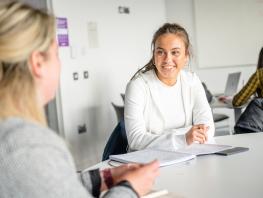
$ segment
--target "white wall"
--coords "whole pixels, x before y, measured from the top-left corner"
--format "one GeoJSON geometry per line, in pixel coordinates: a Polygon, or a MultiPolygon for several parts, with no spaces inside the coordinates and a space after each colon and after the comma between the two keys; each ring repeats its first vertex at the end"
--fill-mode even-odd
{"type": "Polygon", "coordinates": [[[200,67],[219,67],[256,65],[258,54],[263,44],[263,27],[262,23],[263,19],[263,1],[255,0],[195,0],[194,6],[197,47],[198,51],[198,61],[200,67]]]}
{"type": "MultiPolygon", "coordinates": [[[[230,67],[208,68],[201,68],[197,66],[196,61],[197,54],[196,47],[195,25],[194,10],[194,1],[198,4],[198,0],[166,0],[167,20],[169,22],[175,22],[180,24],[185,27],[189,34],[193,50],[194,59],[192,61],[191,66],[192,70],[196,72],[201,80],[205,82],[209,89],[213,93],[223,93],[224,91],[226,81],[228,73],[238,71],[242,72],[240,81],[239,88],[241,88],[243,84],[247,81],[250,76],[255,70],[255,66],[230,67]]],[[[223,112],[231,116],[231,125],[234,125],[233,111],[226,109],[217,109],[216,112],[223,112]]],[[[213,43],[209,45],[213,48],[213,43]]],[[[229,51],[230,54],[235,52],[229,51]]],[[[221,52],[218,52],[219,57],[221,52]]],[[[224,57],[220,57],[223,59],[224,57]]],[[[257,62],[257,60],[254,61],[257,62]]]]}
{"type": "MultiPolygon", "coordinates": [[[[202,81],[205,81],[209,89],[210,89],[215,93],[219,93],[224,91],[226,80],[228,73],[237,71],[241,71],[242,73],[240,86],[242,86],[242,81],[246,82],[251,74],[255,71],[255,66],[247,66],[249,67],[244,66],[240,67],[208,68],[202,68],[198,67],[195,60],[197,56],[196,45],[195,29],[194,8],[194,1],[198,4],[198,0],[165,0],[166,2],[167,18],[168,22],[175,22],[180,24],[184,26],[188,32],[190,37],[191,43],[193,48],[193,52],[194,58],[191,65],[192,70],[198,74],[202,81]]],[[[213,44],[210,44],[211,48],[213,47],[213,44]]],[[[235,52],[229,51],[230,54],[235,52]]],[[[219,57],[221,52],[218,52],[219,57]]],[[[222,59],[225,57],[221,57],[222,59]]],[[[254,61],[257,62],[257,60],[254,61]]]]}
{"type": "Polygon", "coordinates": [[[57,17],[67,17],[69,26],[69,38],[70,44],[76,54],[76,58],[71,58],[71,47],[63,47],[59,50],[62,63],[61,86],[60,90],[64,130],[64,135],[69,144],[79,168],[96,163],[101,159],[102,151],[108,137],[117,123],[115,113],[110,103],[123,104],[119,93],[124,93],[126,84],[136,70],[147,62],[150,57],[150,45],[152,36],[154,32],[162,23],[166,21],[165,14],[165,5],[163,0],[145,0],[136,1],[136,0],[125,1],[119,0],[77,0],[73,1],[57,0],[53,0],[53,8],[54,12],[57,17]],[[89,48],[88,29],[88,22],[95,22],[97,25],[98,48],[89,48]],[[118,14],[118,6],[126,6],[130,8],[130,14],[118,14]],[[87,133],[79,134],[77,128],[79,124],[87,124],[87,133]],[[73,81],[73,72],[79,72],[79,81],[73,81]],[[83,73],[86,69],[89,73],[89,79],[83,79],[83,73]]]}

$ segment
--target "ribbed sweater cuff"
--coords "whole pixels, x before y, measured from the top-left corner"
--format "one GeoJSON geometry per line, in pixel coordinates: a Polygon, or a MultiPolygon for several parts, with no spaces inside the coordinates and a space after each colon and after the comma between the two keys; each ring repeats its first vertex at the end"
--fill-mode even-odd
{"type": "Polygon", "coordinates": [[[90,176],[92,185],[92,195],[95,197],[99,197],[100,195],[101,179],[99,169],[97,169],[89,171],[90,176]]]}

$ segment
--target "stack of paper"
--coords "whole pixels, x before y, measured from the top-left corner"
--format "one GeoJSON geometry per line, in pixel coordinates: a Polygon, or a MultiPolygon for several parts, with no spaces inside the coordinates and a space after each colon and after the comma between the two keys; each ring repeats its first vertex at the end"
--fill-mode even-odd
{"type": "Polygon", "coordinates": [[[190,160],[194,158],[199,155],[203,155],[216,153],[228,149],[232,148],[234,147],[228,145],[210,144],[195,144],[179,149],[175,152],[161,150],[153,149],[147,149],[119,155],[110,155],[109,158],[111,160],[123,163],[140,163],[145,164],[157,159],[160,163],[160,166],[165,166],[190,160]]]}
{"type": "Polygon", "coordinates": [[[190,160],[196,157],[195,155],[184,153],[166,151],[154,149],[144,149],[146,150],[142,150],[120,155],[110,155],[108,159],[124,163],[140,163],[145,164],[157,159],[160,163],[160,166],[165,166],[190,160]]]}

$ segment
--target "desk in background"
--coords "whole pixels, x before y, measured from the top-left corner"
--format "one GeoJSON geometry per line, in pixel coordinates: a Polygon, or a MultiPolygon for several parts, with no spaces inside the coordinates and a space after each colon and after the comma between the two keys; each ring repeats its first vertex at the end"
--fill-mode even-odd
{"type": "Polygon", "coordinates": [[[230,101],[226,103],[219,101],[217,97],[215,97],[210,104],[210,105],[212,109],[217,108],[226,108],[233,109],[234,111],[234,117],[235,123],[236,123],[240,116],[242,112],[242,110],[246,105],[238,107],[234,107],[232,104],[232,101],[230,101]]]}
{"type": "MultiPolygon", "coordinates": [[[[215,137],[216,142],[220,144],[225,144],[237,146],[249,147],[250,150],[246,152],[228,156],[211,155],[199,156],[195,159],[184,163],[163,167],[160,169],[161,175],[157,178],[154,189],[167,189],[168,191],[185,198],[259,198],[263,197],[263,154],[262,156],[263,148],[263,133],[251,133],[249,134],[245,134],[215,137]]],[[[106,161],[90,168],[109,167],[107,161],[106,161]]]]}

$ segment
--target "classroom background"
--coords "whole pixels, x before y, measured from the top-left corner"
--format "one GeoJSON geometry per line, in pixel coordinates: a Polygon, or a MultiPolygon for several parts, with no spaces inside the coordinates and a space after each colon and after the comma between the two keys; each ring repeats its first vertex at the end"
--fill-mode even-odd
{"type": "MultiPolygon", "coordinates": [[[[46,109],[50,126],[66,139],[75,159],[78,169],[98,163],[101,159],[103,150],[107,140],[117,123],[117,116],[111,103],[123,106],[123,101],[120,95],[125,92],[126,85],[134,73],[148,61],[151,55],[151,41],[154,31],[165,22],[175,22],[184,26],[190,35],[192,45],[193,58],[188,69],[192,70],[197,73],[201,81],[205,82],[210,91],[214,94],[223,92],[228,74],[235,72],[241,72],[239,88],[246,82],[251,74],[255,71],[258,53],[263,43],[263,38],[256,36],[263,34],[263,27],[257,24],[263,19],[263,1],[253,0],[248,1],[244,0],[167,0],[79,0],[72,1],[53,0],[21,0],[35,6],[50,10],[57,18],[57,36],[59,44],[59,54],[62,64],[62,71],[59,90],[55,100],[50,103],[46,109]]],[[[230,118],[227,122],[233,129],[234,121],[234,114],[233,109],[221,108],[213,110],[214,112],[227,114],[230,118]]],[[[217,135],[226,135],[222,131],[217,135]]]]}

